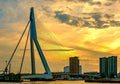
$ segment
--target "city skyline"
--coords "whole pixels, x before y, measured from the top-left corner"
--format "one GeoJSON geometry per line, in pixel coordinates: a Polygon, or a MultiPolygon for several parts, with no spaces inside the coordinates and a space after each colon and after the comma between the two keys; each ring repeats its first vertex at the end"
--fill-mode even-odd
{"type": "MultiPolygon", "coordinates": [[[[0,59],[1,57],[0,63],[2,64],[0,70],[2,70],[6,64],[5,63],[6,60],[9,60],[10,56],[14,49],[23,30],[29,19],[29,12],[32,5],[35,9],[35,16],[37,28],[38,37],[41,47],[43,50],[47,61],[50,67],[51,71],[63,71],[63,67],[69,65],[68,61],[69,57],[77,56],[79,57],[81,61],[81,65],[83,66],[83,72],[92,71],[99,71],[99,58],[102,57],[115,55],[118,56],[118,65],[119,67],[120,57],[120,51],[119,53],[120,47],[120,28],[119,30],[120,24],[120,11],[119,7],[120,1],[118,0],[75,0],[65,0],[61,1],[55,0],[50,0],[52,1],[46,0],[32,1],[28,0],[24,1],[18,0],[1,0],[0,3],[0,39],[0,59]]],[[[36,55],[36,63],[38,68],[37,71],[40,72],[44,70],[41,63],[40,63],[39,59],[40,60],[36,55]]],[[[19,63],[20,59],[19,55],[23,49],[21,44],[19,51],[18,49],[18,51],[16,59],[12,63],[14,64],[19,63]]],[[[24,69],[30,72],[29,68],[30,66],[27,68],[26,66],[30,65],[30,60],[25,60],[25,64],[24,69]]],[[[12,69],[20,68],[18,66],[12,66],[12,69]]],[[[29,59],[29,54],[27,54],[27,59],[29,59]]],[[[118,73],[120,69],[118,66],[118,73]]],[[[27,49],[29,50],[29,46],[27,49]]]]}

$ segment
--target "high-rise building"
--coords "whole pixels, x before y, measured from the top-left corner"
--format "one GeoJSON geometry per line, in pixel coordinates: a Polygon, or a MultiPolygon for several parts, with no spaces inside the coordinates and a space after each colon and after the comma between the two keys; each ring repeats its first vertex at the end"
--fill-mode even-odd
{"type": "Polygon", "coordinates": [[[117,74],[117,56],[110,56],[112,57],[108,57],[108,76],[118,75],[117,74]]]}
{"type": "Polygon", "coordinates": [[[100,59],[100,72],[103,76],[107,76],[108,70],[108,65],[107,58],[105,57],[101,58],[100,59]]]}
{"type": "Polygon", "coordinates": [[[106,58],[107,57],[100,58],[100,72],[102,76],[109,77],[113,77],[117,75],[117,56],[113,56],[106,58]]]}
{"type": "Polygon", "coordinates": [[[78,57],[70,57],[69,60],[70,72],[72,74],[77,74],[75,75],[79,74],[79,61],[78,57]]]}

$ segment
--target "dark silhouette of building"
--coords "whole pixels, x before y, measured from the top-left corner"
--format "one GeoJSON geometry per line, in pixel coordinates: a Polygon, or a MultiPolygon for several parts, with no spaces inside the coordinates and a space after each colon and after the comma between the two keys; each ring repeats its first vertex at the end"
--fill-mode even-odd
{"type": "Polygon", "coordinates": [[[102,77],[106,77],[108,72],[108,61],[106,57],[102,57],[104,58],[100,58],[100,72],[102,77]]]}
{"type": "Polygon", "coordinates": [[[100,73],[102,77],[113,77],[117,76],[117,56],[113,56],[109,57],[108,58],[106,57],[100,58],[100,73]]]}
{"type": "Polygon", "coordinates": [[[78,75],[79,73],[79,61],[78,57],[70,57],[69,60],[70,72],[71,74],[78,75]]]}
{"type": "Polygon", "coordinates": [[[117,76],[117,56],[111,56],[113,57],[109,57],[108,60],[108,76],[113,77],[113,76],[117,76]]]}

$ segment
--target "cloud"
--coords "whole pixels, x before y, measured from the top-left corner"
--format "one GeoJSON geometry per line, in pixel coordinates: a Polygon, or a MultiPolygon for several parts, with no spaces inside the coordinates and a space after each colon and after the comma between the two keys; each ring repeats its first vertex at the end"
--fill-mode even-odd
{"type": "Polygon", "coordinates": [[[43,51],[56,51],[60,52],[61,51],[63,52],[66,51],[64,52],[69,51],[73,51],[73,49],[43,49],[43,51]]]}
{"type": "Polygon", "coordinates": [[[99,5],[99,6],[103,4],[100,2],[91,2],[88,4],[93,5],[99,5]]]}
{"type": "Polygon", "coordinates": [[[120,24],[120,21],[116,21],[112,20],[113,21],[110,21],[111,26],[116,26],[117,27],[118,26],[119,28],[120,24]]]}
{"type": "Polygon", "coordinates": [[[113,18],[114,18],[114,15],[112,14],[105,14],[104,17],[108,19],[113,18]]]}
{"type": "Polygon", "coordinates": [[[105,6],[110,6],[114,3],[110,2],[109,3],[105,3],[105,6]]]}
{"type": "Polygon", "coordinates": [[[103,5],[108,6],[110,6],[114,4],[118,1],[120,0],[106,0],[106,3],[103,5]]]}
{"type": "Polygon", "coordinates": [[[77,2],[81,3],[81,2],[85,3],[89,3],[91,5],[99,5],[103,4],[99,1],[87,0],[67,0],[69,3],[69,1],[72,2],[76,2],[77,4],[77,2]]]}
{"type": "Polygon", "coordinates": [[[95,20],[95,24],[94,24],[96,28],[103,28],[103,26],[104,22],[102,21],[101,20],[101,13],[93,13],[91,17],[95,20]]]}
{"type": "Polygon", "coordinates": [[[62,23],[65,23],[71,25],[78,26],[79,22],[79,18],[65,14],[59,11],[54,12],[56,13],[55,18],[59,19],[62,23]]]}
{"type": "Polygon", "coordinates": [[[87,15],[87,17],[85,16],[81,17],[77,17],[66,14],[62,11],[57,11],[56,10],[55,15],[54,17],[60,21],[62,23],[66,23],[66,24],[78,27],[83,27],[98,28],[107,28],[111,26],[120,26],[119,21],[115,21],[113,20],[114,16],[113,14],[108,14],[98,13],[100,12],[96,13],[84,13],[81,15],[85,14],[83,15],[87,15]]]}
{"type": "Polygon", "coordinates": [[[3,9],[0,9],[0,17],[1,19],[4,15],[4,13],[3,9]]]}
{"type": "Polygon", "coordinates": [[[73,49],[82,51],[88,55],[97,56],[101,56],[99,57],[104,56],[112,55],[112,53],[104,52],[94,50],[86,48],[85,48],[78,46],[70,46],[70,48],[74,48],[73,49]]]}
{"type": "Polygon", "coordinates": [[[70,1],[77,2],[75,1],[82,2],[89,2],[93,0],[68,0],[66,1],[70,1]]]}

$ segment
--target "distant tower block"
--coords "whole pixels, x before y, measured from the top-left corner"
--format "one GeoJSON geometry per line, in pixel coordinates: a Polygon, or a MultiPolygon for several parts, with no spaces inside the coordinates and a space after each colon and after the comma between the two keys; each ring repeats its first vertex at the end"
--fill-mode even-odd
{"type": "Polygon", "coordinates": [[[113,56],[109,57],[108,58],[106,57],[100,58],[100,71],[101,75],[105,76],[106,77],[113,77],[117,76],[117,56],[113,56]]]}
{"type": "Polygon", "coordinates": [[[79,73],[79,61],[78,57],[70,57],[69,61],[70,71],[71,74],[78,75],[79,73]]]}

